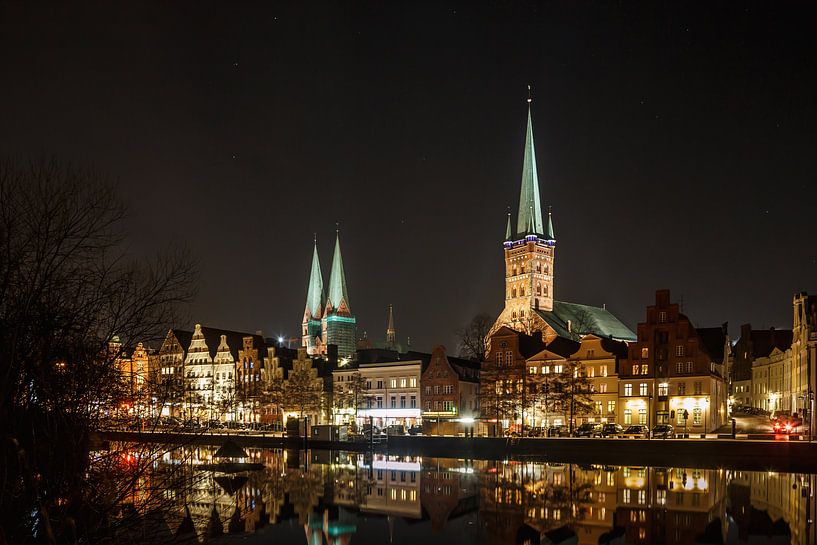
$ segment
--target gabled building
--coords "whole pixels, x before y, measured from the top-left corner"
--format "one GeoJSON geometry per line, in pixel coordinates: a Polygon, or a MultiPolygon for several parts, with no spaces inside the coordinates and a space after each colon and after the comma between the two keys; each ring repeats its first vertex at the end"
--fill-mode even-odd
{"type": "Polygon", "coordinates": [[[817,390],[817,295],[809,295],[804,291],[793,296],[793,333],[791,349],[792,367],[791,390],[790,394],[793,411],[804,416],[813,435],[817,430],[814,417],[815,405],[815,390],[817,390]]]}
{"type": "Polygon", "coordinates": [[[678,432],[704,433],[719,427],[726,422],[726,410],[727,392],[724,368],[730,345],[725,325],[713,328],[695,328],[689,318],[680,312],[679,305],[670,302],[670,290],[657,290],[655,304],[647,307],[645,321],[638,324],[638,340],[629,344],[629,355],[619,370],[619,391],[620,421],[623,425],[640,424],[652,426],[656,424],[672,424],[678,432]]]}
{"type": "Polygon", "coordinates": [[[594,409],[591,414],[580,416],[577,423],[614,423],[618,421],[618,372],[621,362],[627,358],[627,343],[589,334],[583,337],[578,348],[571,355],[569,359],[578,363],[581,369],[589,379],[591,386],[594,409]]]}
{"type": "Polygon", "coordinates": [[[529,98],[523,166],[517,221],[513,222],[509,212],[503,246],[505,269],[505,303],[504,308],[491,329],[491,334],[503,326],[529,334],[539,330],[547,344],[558,336],[576,340],[586,334],[626,341],[635,340],[635,334],[605,308],[558,301],[554,298],[555,252],[556,241],[552,216],[549,210],[545,222],[541,205],[529,98]]]}
{"type": "Polygon", "coordinates": [[[354,357],[356,348],[356,319],[351,311],[338,233],[337,232],[331,270],[328,293],[324,293],[324,288],[316,242],[314,248],[305,310],[302,322],[302,345],[309,355],[326,355],[328,344],[337,346],[338,358],[349,360],[354,357]]]}
{"type": "Polygon", "coordinates": [[[480,366],[478,362],[447,356],[444,346],[438,345],[433,350],[428,364],[423,370],[420,382],[422,393],[422,415],[424,432],[433,435],[467,434],[473,432],[475,420],[479,413],[479,376],[480,366]]]}
{"type": "Polygon", "coordinates": [[[174,328],[169,330],[158,352],[158,380],[151,394],[151,402],[156,408],[156,412],[162,416],[183,417],[182,411],[185,397],[186,385],[184,374],[184,364],[192,337],[192,332],[174,328]]]}
{"type": "MultiPolygon", "coordinates": [[[[754,369],[756,360],[769,357],[775,349],[784,353],[791,348],[792,340],[792,330],[777,329],[773,328],[761,330],[753,330],[750,324],[742,324],[740,336],[732,348],[732,363],[729,375],[730,383],[730,392],[733,404],[739,406],[761,406],[755,404],[757,392],[753,385],[753,374],[763,374],[764,369],[754,369]]],[[[786,404],[791,407],[790,397],[786,404]]],[[[788,383],[792,382],[789,376],[788,383]]]]}

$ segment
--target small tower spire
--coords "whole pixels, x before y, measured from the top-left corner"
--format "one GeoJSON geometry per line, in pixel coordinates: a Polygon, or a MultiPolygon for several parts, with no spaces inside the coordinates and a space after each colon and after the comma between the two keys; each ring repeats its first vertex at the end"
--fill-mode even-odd
{"type": "Polygon", "coordinates": [[[387,339],[387,344],[392,348],[396,343],[396,330],[394,325],[393,308],[392,304],[389,304],[388,309],[388,323],[386,335],[387,339]]]}
{"type": "Polygon", "coordinates": [[[507,213],[507,222],[505,234],[505,241],[509,241],[512,240],[513,236],[512,228],[511,223],[511,217],[510,206],[507,213]]]}
{"type": "Polygon", "coordinates": [[[547,232],[545,233],[547,240],[555,240],[555,234],[553,226],[552,215],[552,210],[550,206],[548,207],[548,211],[547,232]]]}

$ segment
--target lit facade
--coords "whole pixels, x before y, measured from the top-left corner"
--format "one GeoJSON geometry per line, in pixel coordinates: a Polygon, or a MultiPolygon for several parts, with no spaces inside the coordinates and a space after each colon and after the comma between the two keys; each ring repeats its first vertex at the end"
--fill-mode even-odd
{"type": "Polygon", "coordinates": [[[424,432],[436,435],[467,434],[473,429],[475,420],[479,413],[479,364],[465,360],[447,356],[444,347],[437,345],[432,352],[431,358],[421,377],[422,401],[422,414],[424,425],[424,432]]]}
{"type": "MultiPolygon", "coordinates": [[[[362,425],[372,421],[376,426],[401,425],[408,427],[421,424],[422,420],[422,404],[420,384],[423,364],[421,360],[407,360],[403,361],[376,363],[363,363],[355,366],[343,367],[333,372],[333,387],[343,388],[343,383],[349,381],[352,375],[359,372],[366,384],[366,405],[357,410],[357,424],[362,425]]],[[[335,417],[340,420],[349,421],[351,416],[348,412],[335,417]]]]}

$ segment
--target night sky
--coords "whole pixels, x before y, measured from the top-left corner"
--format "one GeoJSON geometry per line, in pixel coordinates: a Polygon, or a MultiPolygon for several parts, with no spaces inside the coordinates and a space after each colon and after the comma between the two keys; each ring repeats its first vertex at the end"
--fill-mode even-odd
{"type": "Polygon", "coordinates": [[[51,156],[93,167],[117,180],[131,209],[132,252],[149,255],[169,242],[185,242],[201,261],[201,290],[190,312],[191,320],[217,327],[298,335],[304,308],[313,234],[317,233],[325,284],[328,279],[336,221],[340,226],[351,308],[370,338],[384,338],[387,304],[394,304],[399,337],[424,351],[441,342],[454,349],[454,331],[480,310],[497,315],[503,302],[502,247],[507,206],[518,206],[524,136],[526,84],[533,84],[533,120],[543,207],[552,206],[557,240],[555,294],[559,300],[606,306],[634,330],[657,288],[670,288],[697,326],[714,326],[728,320],[734,336],[740,323],[791,328],[791,296],[798,291],[817,292],[817,179],[817,18],[810,2],[711,7],[677,2],[661,9],[649,3],[521,2],[401,5],[396,2],[255,4],[226,2],[45,3],[0,3],[0,153],[20,158],[51,156]]]}

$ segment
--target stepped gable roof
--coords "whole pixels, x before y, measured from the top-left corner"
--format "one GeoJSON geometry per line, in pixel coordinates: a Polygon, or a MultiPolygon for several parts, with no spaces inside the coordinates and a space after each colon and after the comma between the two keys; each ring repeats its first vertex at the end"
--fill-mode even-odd
{"type": "Polygon", "coordinates": [[[793,332],[789,329],[776,329],[774,328],[766,330],[751,330],[752,352],[753,358],[768,357],[776,347],[783,352],[790,348],[793,340],[793,332]]]}
{"type": "Polygon", "coordinates": [[[628,341],[636,341],[636,334],[605,308],[553,300],[553,310],[549,311],[539,310],[533,310],[553,328],[557,335],[569,339],[577,340],[580,335],[593,334],[599,337],[628,341]]]}
{"type": "Polygon", "coordinates": [[[711,327],[709,328],[696,328],[696,331],[702,343],[704,351],[709,355],[712,361],[719,363],[724,362],[724,351],[726,340],[726,335],[724,327],[711,327]]]}
{"type": "Polygon", "coordinates": [[[210,356],[214,358],[217,354],[221,339],[221,335],[225,335],[231,354],[237,362],[239,359],[239,350],[243,348],[243,341],[244,337],[253,337],[253,346],[259,350],[259,356],[263,357],[266,346],[263,336],[254,333],[240,332],[229,330],[202,326],[201,329],[204,335],[210,356]]]}

